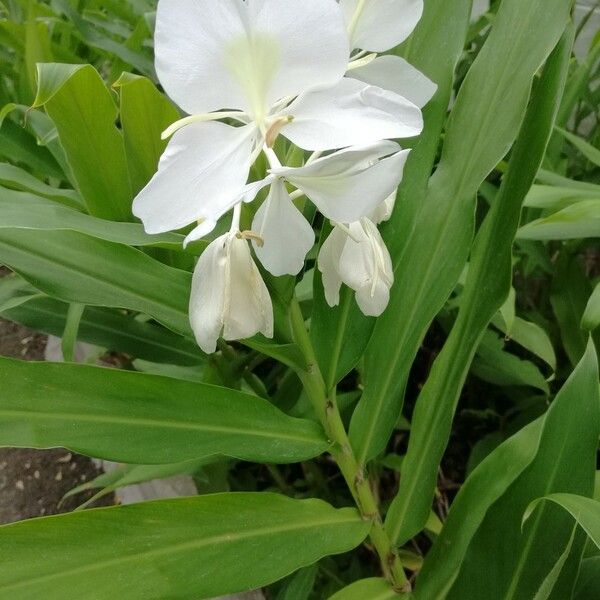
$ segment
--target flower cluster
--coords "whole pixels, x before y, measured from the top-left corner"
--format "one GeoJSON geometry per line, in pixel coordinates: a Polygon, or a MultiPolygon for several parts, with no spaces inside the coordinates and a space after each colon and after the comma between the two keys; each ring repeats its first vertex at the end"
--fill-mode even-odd
{"type": "Polygon", "coordinates": [[[214,352],[218,338],[243,339],[259,333],[273,337],[273,314],[270,296],[253,258],[250,243],[263,267],[275,276],[299,274],[315,241],[313,228],[293,201],[305,195],[335,227],[321,249],[318,261],[329,305],[337,304],[342,282],[355,290],[358,304],[367,315],[379,315],[386,308],[393,279],[391,260],[376,225],[390,215],[408,153],[392,140],[417,136],[423,128],[421,109],[435,93],[436,86],[399,56],[377,56],[406,39],[421,17],[424,0],[160,0],[157,12],[155,42],[157,72],[164,89],[188,116],[168,127],[163,136],[171,138],[154,177],[134,201],[134,214],[142,220],[148,233],[161,233],[195,224],[185,243],[207,236],[226,213],[233,211],[231,230],[211,243],[200,258],[194,274],[189,315],[198,344],[207,352],[214,352]],[[273,147],[280,135],[300,149],[312,153],[301,167],[285,166],[273,147]],[[255,213],[251,231],[240,231],[241,204],[254,201],[261,189],[269,187],[267,198],[255,213]],[[270,167],[264,180],[248,183],[250,169],[263,153],[270,167]]]}

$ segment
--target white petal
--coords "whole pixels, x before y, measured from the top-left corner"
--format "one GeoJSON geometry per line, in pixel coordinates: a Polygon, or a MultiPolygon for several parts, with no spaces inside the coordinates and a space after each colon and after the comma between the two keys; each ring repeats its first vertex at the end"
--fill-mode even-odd
{"type": "Polygon", "coordinates": [[[191,243],[201,239],[213,231],[217,224],[217,222],[211,219],[206,219],[198,224],[186,237],[183,243],[183,247],[186,248],[191,243]]]}
{"type": "Polygon", "coordinates": [[[246,183],[250,167],[250,157],[255,138],[255,129],[251,126],[235,128],[216,122],[190,124],[175,133],[160,161],[158,172],[144,189],[138,194],[133,204],[133,213],[143,221],[147,233],[159,233],[178,229],[202,218],[215,221],[235,204],[246,183]]]}
{"type": "Polygon", "coordinates": [[[347,35],[340,8],[330,0],[257,0],[160,0],[157,11],[155,41],[156,66],[159,79],[172,99],[189,114],[203,113],[224,108],[261,112],[283,96],[294,95],[310,87],[331,85],[343,75],[349,52],[347,35]]]}
{"type": "Polygon", "coordinates": [[[315,238],[312,227],[293,203],[282,181],[277,179],[272,185],[269,196],[256,213],[252,227],[253,232],[259,234],[265,242],[262,246],[253,241],[255,252],[264,267],[274,276],[295,275],[301,271],[307,254],[314,244],[315,238]]]}
{"type": "Polygon", "coordinates": [[[220,337],[223,326],[223,318],[225,306],[226,272],[228,261],[227,257],[230,234],[226,234],[211,243],[200,257],[196,266],[193,277],[189,308],[189,314],[190,322],[198,344],[203,351],[209,354],[215,352],[218,338],[220,337]]]}
{"type": "Polygon", "coordinates": [[[340,0],[340,5],[343,11],[348,27],[355,21],[355,26],[351,34],[351,47],[376,52],[383,52],[396,46],[406,39],[412,32],[421,18],[423,11],[423,0],[340,0]],[[356,8],[363,8],[356,19],[355,14],[356,8]]]}
{"type": "Polygon", "coordinates": [[[383,201],[379,206],[374,209],[371,214],[367,215],[370,221],[376,224],[381,223],[390,219],[393,213],[395,207],[397,196],[397,191],[395,191],[383,201]]]}
{"type": "Polygon", "coordinates": [[[267,288],[257,267],[252,258],[248,241],[232,236],[230,243],[228,293],[224,318],[224,328],[223,337],[227,340],[236,340],[250,338],[260,332],[270,339],[273,335],[273,311],[271,299],[267,288]]]}
{"type": "Polygon", "coordinates": [[[388,250],[375,225],[366,218],[361,221],[350,224],[351,236],[345,245],[339,263],[339,272],[343,282],[356,292],[356,299],[363,313],[368,316],[379,316],[385,309],[389,301],[389,292],[394,279],[392,263],[388,250]]]}
{"type": "Polygon", "coordinates": [[[303,167],[273,169],[273,173],[281,175],[306,194],[324,216],[334,221],[345,223],[353,222],[370,213],[381,203],[396,190],[402,178],[404,166],[410,150],[404,150],[383,158],[400,147],[393,142],[383,141],[373,145],[349,148],[319,159],[303,167]]]}
{"type": "Polygon", "coordinates": [[[335,227],[329,236],[322,245],[318,257],[318,268],[322,275],[322,281],[324,290],[325,298],[329,306],[333,307],[339,305],[342,280],[338,271],[340,259],[347,239],[346,233],[335,227]]]}
{"type": "Polygon", "coordinates": [[[404,59],[397,56],[389,55],[378,57],[367,65],[349,71],[348,76],[366,83],[389,90],[407,99],[419,108],[424,107],[431,99],[437,91],[437,85],[404,59]]]}
{"type": "Polygon", "coordinates": [[[324,151],[355,145],[372,143],[383,139],[406,138],[419,135],[423,128],[423,118],[419,108],[404,98],[392,92],[349,78],[344,78],[335,86],[326,90],[302,94],[284,111],[293,117],[293,121],[284,127],[280,133],[305,150],[324,151]]]}

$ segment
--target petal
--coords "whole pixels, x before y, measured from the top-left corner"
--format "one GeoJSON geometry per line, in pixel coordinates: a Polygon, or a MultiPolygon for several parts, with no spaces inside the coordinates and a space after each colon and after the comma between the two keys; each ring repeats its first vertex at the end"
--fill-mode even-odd
{"type": "Polygon", "coordinates": [[[340,289],[342,284],[342,280],[338,271],[340,258],[347,240],[346,234],[335,226],[331,233],[322,245],[318,257],[318,268],[322,275],[322,281],[324,290],[325,298],[329,306],[333,307],[339,305],[340,299],[340,289]]]}
{"type": "Polygon", "coordinates": [[[369,220],[376,224],[378,224],[389,220],[393,213],[395,207],[397,196],[397,191],[395,191],[389,196],[377,207],[368,216],[369,220]]]}
{"type": "Polygon", "coordinates": [[[378,57],[366,65],[349,71],[348,76],[361,81],[393,92],[407,99],[419,108],[424,107],[431,99],[437,91],[437,85],[402,58],[397,56],[389,55],[378,57]]]}
{"type": "Polygon", "coordinates": [[[423,0],[350,0],[339,0],[348,27],[353,29],[350,33],[352,47],[373,52],[383,52],[396,46],[406,39],[412,32],[421,18],[423,11],[423,0]],[[356,16],[356,8],[362,8],[361,12],[356,16]]]}
{"type": "Polygon", "coordinates": [[[149,183],[134,200],[133,213],[143,221],[147,233],[158,233],[179,229],[201,218],[215,221],[233,206],[245,187],[250,167],[250,158],[255,138],[255,129],[251,126],[235,128],[216,122],[191,124],[175,133],[161,159],[157,173],[149,183]]]}
{"type": "Polygon", "coordinates": [[[342,14],[338,6],[330,0],[306,0],[301,3],[292,0],[160,0],[157,12],[155,40],[156,67],[159,78],[166,91],[180,107],[192,115],[227,108],[262,113],[277,100],[312,87],[331,85],[343,76],[349,53],[348,41],[342,14]]]}
{"type": "Polygon", "coordinates": [[[273,169],[273,173],[283,176],[294,185],[303,191],[318,208],[323,215],[332,220],[343,223],[351,223],[370,213],[396,190],[402,178],[404,166],[410,150],[403,150],[383,158],[400,147],[393,142],[383,141],[373,145],[349,148],[314,161],[303,167],[273,169]]]}
{"type": "Polygon", "coordinates": [[[262,237],[265,243],[261,246],[253,241],[255,252],[265,269],[275,276],[296,275],[302,270],[306,256],[314,244],[315,238],[312,227],[293,203],[282,181],[278,179],[272,186],[268,197],[256,213],[252,227],[253,231],[262,237]]]}
{"type": "Polygon", "coordinates": [[[420,134],[423,128],[423,118],[419,108],[401,96],[378,87],[372,86],[351,78],[344,78],[335,86],[326,90],[301,94],[284,112],[293,117],[293,121],[284,127],[280,133],[305,150],[324,151],[355,145],[372,143],[384,139],[404,138],[413,137],[420,134]]]}
{"type": "Polygon", "coordinates": [[[356,292],[356,299],[362,312],[368,316],[380,316],[389,302],[389,291],[394,280],[392,264],[389,252],[376,226],[366,218],[361,221],[353,223],[349,226],[352,235],[344,247],[339,263],[339,272],[343,282],[356,292]]]}
{"type": "Polygon", "coordinates": [[[226,310],[224,318],[224,332],[223,337],[227,340],[236,340],[250,338],[260,332],[270,339],[273,335],[273,310],[270,296],[262,277],[252,258],[248,241],[233,236],[230,243],[229,256],[229,269],[228,294],[226,310]]]}
{"type": "Polygon", "coordinates": [[[189,318],[197,343],[203,351],[209,354],[215,352],[218,338],[220,337],[223,326],[223,315],[225,304],[226,277],[224,275],[226,269],[229,239],[230,234],[226,234],[211,243],[202,254],[199,259],[194,272],[189,307],[189,318]]]}
{"type": "Polygon", "coordinates": [[[210,219],[206,219],[199,223],[197,227],[192,230],[186,237],[183,243],[183,247],[186,248],[191,243],[197,241],[201,239],[213,231],[217,225],[217,221],[210,219]]]}

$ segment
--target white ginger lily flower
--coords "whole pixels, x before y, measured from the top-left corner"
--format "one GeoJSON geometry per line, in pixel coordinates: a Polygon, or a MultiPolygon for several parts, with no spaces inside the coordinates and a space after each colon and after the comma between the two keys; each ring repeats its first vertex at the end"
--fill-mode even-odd
{"type": "Polygon", "coordinates": [[[148,233],[159,233],[180,228],[198,221],[199,226],[190,239],[197,239],[210,232],[219,218],[242,200],[251,201],[258,189],[257,185],[245,186],[251,165],[262,150],[271,148],[280,133],[305,150],[323,151],[418,135],[423,127],[421,111],[416,105],[394,93],[355,79],[344,78],[350,52],[348,38],[341,7],[331,0],[181,0],[159,0],[157,12],[155,40],[156,66],[159,78],[168,95],[190,116],[176,123],[165,132],[165,136],[173,135],[155,176],[134,201],[133,213],[142,220],[148,233]],[[243,126],[235,127],[214,121],[226,118],[237,120],[243,126]]]}
{"type": "MultiPolygon", "coordinates": [[[[393,267],[389,252],[374,222],[370,218],[364,217],[358,221],[345,225],[335,222],[333,230],[322,246],[318,258],[318,267],[321,272],[326,301],[331,306],[338,306],[340,299],[340,288],[343,283],[356,292],[356,301],[364,315],[377,317],[383,313],[389,302],[391,287],[394,281],[393,267]]],[[[395,194],[387,199],[373,214],[374,219],[385,219],[390,217],[395,200],[395,194]]]]}
{"type": "Polygon", "coordinates": [[[391,91],[405,98],[420,108],[424,107],[431,99],[437,90],[437,85],[401,57],[389,55],[378,57],[377,53],[389,50],[406,40],[421,19],[424,7],[423,0],[340,0],[340,6],[343,12],[350,40],[351,50],[362,50],[351,62],[347,76],[386,90],[391,91]]]}
{"type": "Polygon", "coordinates": [[[231,231],[212,242],[201,256],[194,272],[189,310],[191,323],[198,345],[207,353],[215,352],[218,338],[222,337],[226,340],[246,339],[260,333],[269,338],[273,337],[273,310],[270,295],[257,267],[252,258],[248,242],[239,232],[231,231]]]}
{"type": "Polygon", "coordinates": [[[263,183],[273,182],[269,196],[256,214],[252,227],[255,252],[265,268],[274,275],[296,275],[302,268],[306,255],[314,243],[314,234],[311,226],[294,205],[282,180],[288,181],[313,202],[324,216],[331,220],[347,223],[355,221],[377,209],[380,204],[396,190],[402,178],[404,166],[410,150],[400,150],[399,145],[391,141],[383,141],[366,146],[348,148],[322,158],[315,159],[302,167],[294,168],[281,166],[270,169],[271,174],[263,183]]]}

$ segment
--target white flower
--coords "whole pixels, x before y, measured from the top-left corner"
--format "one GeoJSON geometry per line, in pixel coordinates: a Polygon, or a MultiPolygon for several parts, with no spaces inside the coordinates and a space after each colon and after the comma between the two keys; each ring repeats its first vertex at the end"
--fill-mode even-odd
{"type": "Polygon", "coordinates": [[[207,354],[216,351],[217,340],[221,337],[227,340],[234,340],[250,338],[260,332],[267,337],[273,337],[273,312],[271,300],[265,284],[252,258],[248,242],[235,232],[229,232],[211,243],[201,256],[194,272],[189,310],[191,325],[198,344],[207,354]]]}
{"type": "Polygon", "coordinates": [[[322,246],[318,259],[318,267],[321,272],[326,300],[330,306],[338,306],[341,284],[345,284],[356,292],[356,300],[362,312],[368,316],[378,316],[383,313],[389,302],[391,287],[394,281],[392,262],[386,246],[375,224],[369,218],[364,218],[347,226],[335,224],[332,232],[322,246]]]}
{"type": "Polygon", "coordinates": [[[158,233],[177,229],[199,221],[199,229],[191,235],[194,240],[210,231],[218,219],[242,199],[251,200],[256,187],[245,187],[251,165],[261,151],[272,147],[279,133],[306,150],[325,151],[387,139],[418,136],[423,126],[420,108],[397,94],[355,79],[344,78],[350,53],[348,38],[341,7],[332,0],[159,0],[157,12],[155,46],[157,74],[166,92],[190,116],[173,125],[165,134],[174,134],[155,176],[134,201],[133,213],[142,220],[148,233],[158,233]],[[238,120],[239,128],[213,121],[225,118],[238,120]]]}

